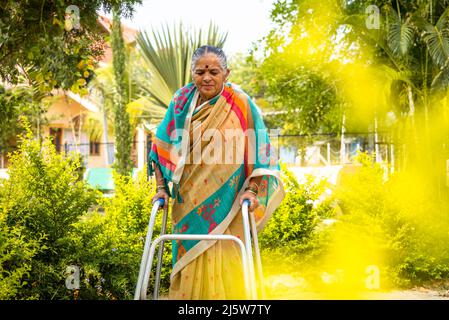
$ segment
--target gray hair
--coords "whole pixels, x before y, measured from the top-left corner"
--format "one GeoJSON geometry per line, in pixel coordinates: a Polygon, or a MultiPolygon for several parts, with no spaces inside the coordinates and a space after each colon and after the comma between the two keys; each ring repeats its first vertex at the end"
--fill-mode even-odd
{"type": "Polygon", "coordinates": [[[223,71],[227,70],[227,59],[225,54],[222,49],[217,47],[208,45],[205,45],[200,47],[195,50],[192,56],[191,65],[191,71],[193,72],[195,68],[196,64],[201,57],[208,53],[212,53],[216,55],[219,61],[219,63],[223,71]]]}

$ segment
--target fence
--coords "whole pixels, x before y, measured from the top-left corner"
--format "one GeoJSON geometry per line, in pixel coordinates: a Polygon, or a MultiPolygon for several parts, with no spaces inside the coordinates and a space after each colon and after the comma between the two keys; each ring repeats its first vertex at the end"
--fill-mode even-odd
{"type": "MultiPolygon", "coordinates": [[[[318,166],[341,165],[355,162],[354,158],[359,151],[372,154],[376,162],[388,164],[394,169],[395,165],[395,158],[400,150],[399,146],[392,143],[389,135],[382,133],[363,132],[361,133],[345,133],[344,138],[335,134],[288,135],[281,135],[271,136],[271,143],[275,148],[280,160],[287,165],[302,166],[318,166]]],[[[109,165],[114,162],[115,147],[115,143],[91,142],[87,143],[72,144],[68,143],[60,145],[55,145],[58,151],[67,153],[75,151],[83,155],[84,165],[88,168],[91,158],[101,156],[105,157],[104,152],[107,152],[109,165]]],[[[145,151],[145,162],[151,149],[151,140],[145,141],[133,141],[132,158],[137,168],[137,146],[142,143],[146,144],[145,151]]],[[[7,158],[4,153],[14,151],[14,148],[0,149],[0,168],[7,168],[7,158]]]]}
{"type": "Polygon", "coordinates": [[[399,152],[401,147],[392,143],[391,138],[388,134],[382,133],[363,132],[361,133],[345,133],[343,138],[335,134],[288,135],[273,136],[272,141],[278,150],[279,158],[282,162],[288,165],[303,166],[319,166],[340,165],[353,163],[354,159],[358,152],[366,152],[373,155],[375,162],[389,164],[394,169],[396,153],[399,152]]]}
{"type": "MultiPolygon", "coordinates": [[[[115,158],[115,143],[113,142],[106,143],[102,142],[90,142],[88,143],[74,143],[54,144],[57,152],[63,152],[67,154],[71,152],[75,152],[81,154],[83,162],[83,166],[88,167],[92,160],[100,157],[104,158],[104,165],[105,167],[114,162],[115,158]]],[[[147,155],[151,149],[151,140],[146,141],[133,141],[132,146],[131,159],[137,168],[137,146],[140,144],[145,144],[145,154],[147,155]]],[[[17,147],[10,146],[6,147],[0,147],[0,169],[8,167],[9,161],[7,154],[16,151],[17,147]]]]}

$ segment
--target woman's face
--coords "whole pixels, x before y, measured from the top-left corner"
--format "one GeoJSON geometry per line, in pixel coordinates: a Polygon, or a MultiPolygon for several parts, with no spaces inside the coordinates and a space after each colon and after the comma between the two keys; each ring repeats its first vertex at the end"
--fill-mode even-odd
{"type": "Polygon", "coordinates": [[[198,89],[200,95],[203,99],[208,100],[212,98],[221,92],[223,85],[227,78],[231,70],[228,69],[224,71],[221,66],[218,58],[215,54],[211,53],[207,53],[199,58],[194,68],[192,77],[195,84],[198,89]]]}

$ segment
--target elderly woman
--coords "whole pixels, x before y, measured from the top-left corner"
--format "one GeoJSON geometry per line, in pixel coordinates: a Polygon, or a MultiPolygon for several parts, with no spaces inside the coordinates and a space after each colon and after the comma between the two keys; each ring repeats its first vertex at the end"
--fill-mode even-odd
{"type": "MultiPolygon", "coordinates": [[[[225,55],[221,49],[211,46],[202,46],[194,52],[191,65],[193,81],[175,93],[164,118],[157,130],[150,155],[158,189],[153,200],[164,198],[167,207],[169,197],[173,197],[172,216],[173,234],[229,234],[244,239],[241,212],[242,201],[246,199],[250,201],[250,211],[255,215],[258,230],[262,229],[267,220],[283,199],[284,191],[280,180],[279,165],[258,108],[243,90],[226,81],[230,73],[225,55]],[[172,190],[167,186],[172,183],[172,190]]],[[[236,299],[245,298],[240,252],[236,244],[230,241],[189,241],[173,241],[173,268],[169,293],[169,299],[236,299]]]]}

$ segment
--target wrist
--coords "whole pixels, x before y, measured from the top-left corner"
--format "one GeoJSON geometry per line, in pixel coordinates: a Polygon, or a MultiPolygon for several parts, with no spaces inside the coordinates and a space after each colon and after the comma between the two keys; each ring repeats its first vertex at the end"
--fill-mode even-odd
{"type": "Polygon", "coordinates": [[[250,181],[247,188],[250,188],[257,191],[259,190],[259,186],[256,182],[250,181]]]}
{"type": "Polygon", "coordinates": [[[247,192],[253,194],[255,196],[257,196],[257,192],[258,190],[251,187],[246,187],[248,188],[245,188],[244,192],[247,192]]]}

